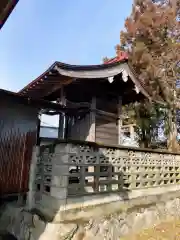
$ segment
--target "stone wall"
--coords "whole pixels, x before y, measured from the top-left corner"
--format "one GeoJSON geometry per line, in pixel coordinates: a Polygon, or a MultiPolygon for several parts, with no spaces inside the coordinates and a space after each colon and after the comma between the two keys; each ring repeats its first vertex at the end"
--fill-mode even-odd
{"type": "Polygon", "coordinates": [[[30,212],[25,208],[18,207],[14,204],[4,206],[1,210],[0,225],[0,232],[6,230],[15,236],[19,240],[63,240],[67,239],[76,240],[92,240],[90,239],[99,240],[116,240],[128,235],[139,231],[143,229],[159,223],[159,222],[169,220],[173,218],[180,218],[180,192],[178,198],[174,192],[174,199],[170,199],[170,196],[165,195],[155,199],[157,201],[153,203],[151,198],[142,200],[142,199],[135,202],[130,202],[124,205],[124,208],[117,208],[114,213],[110,213],[109,208],[114,208],[114,205],[109,204],[101,206],[101,210],[97,207],[89,209],[83,209],[83,214],[78,219],[76,216],[77,212],[70,212],[71,216],[74,216],[71,221],[63,220],[65,221],[57,222],[53,221],[49,222],[44,218],[36,213],[30,212]]]}
{"type": "Polygon", "coordinates": [[[74,209],[89,206],[93,206],[106,203],[127,200],[143,196],[162,194],[169,192],[180,190],[180,155],[174,153],[149,151],[145,149],[134,149],[120,147],[96,145],[91,143],[79,142],[64,142],[60,141],[49,145],[41,146],[33,152],[33,157],[30,176],[29,197],[30,209],[34,208],[40,210],[44,214],[48,214],[52,218],[65,209],[74,209]]]}
{"type": "MultiPolygon", "coordinates": [[[[19,222],[13,220],[8,229],[17,236],[24,234],[22,240],[26,233],[15,233],[14,227],[16,225],[15,229],[19,229],[20,224],[24,224],[22,229],[27,229],[33,237],[28,239],[56,239],[112,239],[116,240],[120,237],[145,228],[166,219],[179,217],[180,199],[180,155],[172,153],[164,152],[149,151],[145,149],[131,149],[123,147],[105,146],[90,143],[58,141],[52,144],[44,146],[34,149],[31,169],[29,190],[27,205],[25,209],[16,209],[17,213],[15,215],[11,214],[10,219],[20,216],[24,219],[30,217],[32,223],[27,225],[24,220],[19,222]]],[[[2,219],[6,219],[8,214],[4,214],[2,219]]],[[[15,212],[11,208],[10,213],[15,212]]]]}

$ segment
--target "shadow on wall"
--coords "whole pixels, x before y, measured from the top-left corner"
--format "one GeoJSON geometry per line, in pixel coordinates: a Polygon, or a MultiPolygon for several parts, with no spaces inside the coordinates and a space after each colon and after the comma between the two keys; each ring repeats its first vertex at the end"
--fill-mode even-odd
{"type": "Polygon", "coordinates": [[[5,232],[0,232],[0,240],[19,240],[17,238],[8,232],[4,231],[5,232]]]}
{"type": "MultiPolygon", "coordinates": [[[[105,155],[101,149],[97,144],[93,143],[83,142],[85,143],[80,145],[74,141],[69,141],[74,143],[72,148],[78,149],[78,152],[68,154],[68,177],[67,196],[69,200],[73,199],[72,202],[75,203],[75,198],[78,204],[82,199],[81,197],[95,196],[98,195],[99,197],[103,194],[107,194],[112,193],[120,194],[122,200],[128,200],[128,196],[130,183],[126,181],[128,175],[124,176],[123,172],[127,172],[126,171],[127,166],[118,166],[109,161],[112,157],[110,152],[109,158],[105,152],[105,155]]],[[[40,168],[45,170],[42,174],[45,180],[44,182],[37,184],[37,190],[39,191],[43,189],[44,194],[51,195],[51,183],[53,178],[55,179],[67,176],[67,174],[60,169],[60,172],[52,173],[49,167],[46,162],[48,153],[50,157],[54,152],[56,143],[58,145],[58,140],[55,144],[41,146],[41,159],[43,167],[40,168]],[[45,153],[45,159],[43,156],[45,153]]],[[[63,168],[64,162],[61,167],[61,156],[59,156],[59,164],[56,159],[56,166],[52,167],[57,170],[58,168],[63,168]]],[[[56,187],[56,188],[58,192],[58,187],[56,187]]],[[[61,141],[59,143],[61,146],[61,141]]],[[[70,150],[74,151],[73,149],[70,150]]]]}
{"type": "Polygon", "coordinates": [[[77,156],[74,157],[70,155],[70,161],[72,165],[69,169],[68,192],[68,197],[78,197],[78,195],[83,196],[99,195],[111,193],[115,193],[121,195],[122,200],[128,200],[128,195],[129,189],[128,191],[129,184],[125,181],[126,177],[124,176],[123,171],[120,171],[118,166],[115,166],[111,163],[109,161],[106,155],[103,154],[98,147],[94,143],[94,147],[88,145],[84,146],[86,149],[86,146],[93,149],[93,153],[95,153],[95,156],[89,154],[82,152],[82,156],[77,157],[77,156]],[[81,160],[82,158],[85,162],[78,164],[81,160]],[[97,152],[100,156],[96,156],[97,152]],[[98,158],[100,162],[96,162],[98,158]]]}
{"type": "MultiPolygon", "coordinates": [[[[128,196],[130,184],[127,180],[128,175],[124,176],[123,172],[127,172],[129,166],[121,166],[119,163],[120,159],[116,159],[111,150],[115,152],[116,150],[104,148],[105,152],[97,144],[85,142],[80,144],[76,141],[70,141],[71,148],[70,152],[68,154],[68,167],[65,163],[67,173],[62,170],[64,165],[59,154],[59,162],[56,156],[56,164],[52,167],[56,170],[52,174],[51,169],[53,168],[49,168],[49,162],[47,165],[46,161],[49,161],[47,155],[48,153],[50,157],[54,152],[54,148],[53,144],[49,145],[41,146],[41,163],[42,165],[40,169],[44,169],[44,173],[40,172],[44,177],[45,181],[38,184],[37,186],[37,190],[43,189],[43,192],[51,197],[51,189],[54,185],[54,180],[59,183],[58,179],[62,181],[62,178],[66,177],[68,172],[67,187],[67,194],[68,202],[72,201],[73,205],[77,200],[77,204],[83,202],[87,200],[90,201],[93,197],[103,199],[105,194],[115,193],[116,195],[120,195],[122,200],[128,200],[128,196]],[[114,161],[110,160],[114,157],[114,161]],[[45,157],[42,156],[45,154],[45,157]]],[[[56,195],[55,192],[58,192],[58,186],[53,189],[53,197],[58,197],[58,193],[56,195]]],[[[57,141],[56,144],[60,146],[61,144],[65,146],[63,143],[57,141]]],[[[59,185],[60,189],[63,187],[59,185]]]]}

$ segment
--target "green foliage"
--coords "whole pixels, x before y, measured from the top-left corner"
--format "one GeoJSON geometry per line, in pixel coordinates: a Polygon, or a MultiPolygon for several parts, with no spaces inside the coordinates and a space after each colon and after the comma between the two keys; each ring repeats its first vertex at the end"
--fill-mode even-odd
{"type": "Polygon", "coordinates": [[[149,103],[151,102],[144,100],[146,101],[133,103],[123,107],[123,114],[129,117],[124,117],[124,124],[136,124],[137,128],[136,127],[136,132],[138,136],[138,140],[140,144],[141,145],[145,147],[151,147],[156,142],[158,147],[159,142],[158,139],[158,132],[159,128],[163,126],[164,128],[164,135],[168,136],[167,135],[169,131],[169,127],[167,119],[168,119],[167,116],[168,112],[166,108],[164,108],[158,104],[154,103],[149,103]]]}

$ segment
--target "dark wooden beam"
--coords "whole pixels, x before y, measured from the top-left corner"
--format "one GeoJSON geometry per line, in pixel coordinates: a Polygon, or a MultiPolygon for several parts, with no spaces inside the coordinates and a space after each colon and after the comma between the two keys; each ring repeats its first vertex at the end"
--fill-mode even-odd
{"type": "Polygon", "coordinates": [[[93,109],[91,110],[96,112],[96,114],[105,116],[110,117],[116,119],[117,119],[118,115],[113,113],[107,112],[97,109],[93,109]]]}
{"type": "Polygon", "coordinates": [[[67,100],[66,101],[66,106],[74,108],[88,107],[89,109],[91,105],[89,102],[74,102],[67,100]]]}
{"type": "Polygon", "coordinates": [[[65,111],[64,107],[58,104],[54,103],[44,100],[37,99],[30,97],[20,96],[22,95],[13,92],[7,91],[0,89],[0,101],[6,101],[6,98],[11,98],[13,102],[14,101],[15,101],[21,104],[30,105],[31,105],[38,108],[42,109],[57,110],[61,111],[65,111]]]}

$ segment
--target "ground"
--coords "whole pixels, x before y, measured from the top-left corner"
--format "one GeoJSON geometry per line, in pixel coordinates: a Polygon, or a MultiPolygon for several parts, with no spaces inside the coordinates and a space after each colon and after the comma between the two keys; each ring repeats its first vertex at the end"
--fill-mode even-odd
{"type": "Polygon", "coordinates": [[[173,221],[165,222],[151,228],[152,229],[147,229],[138,234],[126,237],[121,240],[180,240],[180,220],[175,220],[173,221]]]}

